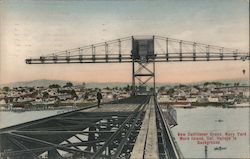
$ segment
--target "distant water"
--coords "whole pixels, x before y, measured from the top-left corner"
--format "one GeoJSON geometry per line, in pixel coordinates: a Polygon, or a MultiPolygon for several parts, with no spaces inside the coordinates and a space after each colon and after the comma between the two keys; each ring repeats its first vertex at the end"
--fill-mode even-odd
{"type": "MultiPolygon", "coordinates": [[[[205,108],[183,109],[179,108],[175,110],[177,110],[177,117],[178,125],[172,129],[179,146],[185,158],[204,158],[204,145],[200,145],[195,142],[197,141],[180,141],[176,133],[191,133],[218,132],[222,133],[229,132],[247,132],[246,136],[241,137],[237,137],[237,140],[233,141],[221,141],[221,144],[208,145],[208,158],[249,158],[250,154],[249,153],[250,146],[249,148],[249,108],[225,109],[221,108],[207,107],[205,108]],[[214,148],[219,147],[226,147],[226,150],[214,150],[214,148]],[[223,122],[218,122],[218,120],[223,120],[223,122]]],[[[18,124],[58,114],[58,113],[62,113],[62,110],[49,110],[45,111],[30,111],[18,113],[10,112],[0,112],[0,126],[1,128],[18,124]]]]}
{"type": "Polygon", "coordinates": [[[208,158],[250,158],[250,150],[249,143],[250,145],[249,130],[249,108],[225,109],[221,108],[208,107],[204,108],[184,109],[179,108],[175,110],[177,110],[177,119],[178,125],[172,129],[173,132],[179,146],[185,158],[205,158],[205,145],[201,144],[197,144],[197,142],[192,140],[187,141],[182,140],[182,142],[178,136],[177,137],[178,133],[205,133],[207,132],[222,133],[223,137],[226,132],[234,132],[232,133],[242,132],[242,133],[246,132],[246,136],[239,137],[235,140],[225,141],[226,140],[220,141],[220,144],[214,144],[208,145],[208,153],[207,151],[208,158]],[[222,147],[227,149],[224,150],[213,150],[217,147],[222,147]],[[219,119],[222,122],[218,122],[219,119]]]}
{"type": "Polygon", "coordinates": [[[70,110],[68,109],[64,109],[66,110],[60,109],[62,110],[54,110],[36,111],[31,111],[19,112],[15,112],[1,111],[0,114],[0,128],[2,128],[11,126],[19,124],[30,121],[47,117],[59,114],[60,113],[66,112],[70,110]]]}

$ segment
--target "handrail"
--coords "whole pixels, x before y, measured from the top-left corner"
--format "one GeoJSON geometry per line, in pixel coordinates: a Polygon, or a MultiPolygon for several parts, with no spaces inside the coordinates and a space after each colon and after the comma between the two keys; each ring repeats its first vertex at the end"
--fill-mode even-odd
{"type": "Polygon", "coordinates": [[[173,152],[170,154],[174,156],[171,156],[171,158],[179,159],[180,158],[184,158],[178,145],[176,142],[175,140],[174,142],[174,136],[171,131],[170,128],[170,127],[166,121],[163,115],[163,113],[160,107],[159,106],[159,105],[156,98],[155,99],[155,103],[158,111],[160,115],[160,117],[162,121],[166,132],[169,139],[170,143],[172,146],[172,150],[173,152]]]}

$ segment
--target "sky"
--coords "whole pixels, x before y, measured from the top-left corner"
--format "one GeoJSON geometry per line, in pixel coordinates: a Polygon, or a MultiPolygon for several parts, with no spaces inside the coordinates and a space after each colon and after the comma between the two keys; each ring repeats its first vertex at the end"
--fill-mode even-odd
{"type": "MultiPolygon", "coordinates": [[[[122,1],[106,0],[78,0],[72,1],[56,0],[52,1],[46,0],[28,0],[2,0],[0,3],[0,68],[0,84],[18,81],[24,81],[42,79],[68,80],[82,82],[130,82],[132,78],[131,73],[132,69],[131,64],[85,64],[51,65],[28,65],[24,62],[26,58],[33,57],[38,57],[56,51],[69,49],[133,35],[157,35],[191,41],[196,41],[208,44],[232,48],[237,48],[241,50],[248,51],[249,47],[249,1],[245,0],[159,0],[152,1],[146,0],[126,0],[122,1]]],[[[249,75],[249,62],[234,61],[232,62],[215,62],[161,63],[156,65],[156,82],[186,83],[210,80],[239,79],[248,79],[249,75]],[[244,68],[248,72],[244,75],[242,71],[244,68]]]]}

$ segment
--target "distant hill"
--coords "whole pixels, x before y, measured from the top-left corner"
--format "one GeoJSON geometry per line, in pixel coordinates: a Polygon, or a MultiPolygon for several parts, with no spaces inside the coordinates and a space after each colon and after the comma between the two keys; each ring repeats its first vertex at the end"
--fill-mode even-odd
{"type": "MultiPolygon", "coordinates": [[[[0,87],[6,87],[4,86],[13,87],[11,88],[16,87],[24,86],[31,87],[35,86],[36,87],[41,86],[48,87],[49,85],[56,84],[63,86],[68,82],[72,82],[74,86],[75,85],[80,85],[83,83],[74,81],[58,80],[52,80],[42,79],[40,80],[25,81],[19,82],[15,82],[7,84],[4,84],[0,85],[0,87]]],[[[111,88],[118,87],[124,87],[132,84],[129,82],[108,82],[104,83],[92,82],[86,82],[86,87],[89,88],[103,88],[107,87],[111,88]]],[[[220,80],[208,81],[204,81],[191,83],[185,84],[187,85],[191,85],[202,84],[205,82],[214,82],[231,83],[235,83],[239,82],[242,85],[249,85],[249,80],[247,79],[237,79],[233,80],[220,80]]],[[[181,83],[156,83],[156,87],[167,86],[179,85],[181,83]]],[[[153,86],[151,82],[150,86],[153,86]]]]}
{"type": "Polygon", "coordinates": [[[131,83],[123,82],[110,82],[104,83],[92,82],[88,82],[90,83],[86,83],[86,88],[103,88],[107,87],[111,88],[118,87],[124,87],[128,85],[131,85],[131,83]]]}
{"type": "Polygon", "coordinates": [[[1,87],[7,86],[10,87],[22,87],[20,86],[24,87],[23,86],[31,87],[35,86],[33,87],[43,86],[47,87],[52,84],[57,84],[62,86],[66,84],[68,82],[72,82],[74,86],[75,85],[78,85],[82,83],[69,81],[59,80],[52,80],[42,79],[40,80],[24,81],[19,82],[15,82],[7,84],[2,84],[1,87]]]}
{"type": "MultiPolygon", "coordinates": [[[[32,87],[37,87],[41,86],[48,87],[48,86],[53,84],[57,84],[61,86],[63,86],[68,82],[74,83],[72,84],[75,85],[82,85],[82,83],[80,82],[71,81],[59,80],[52,80],[42,79],[40,80],[24,81],[18,82],[14,82],[6,84],[4,84],[0,85],[0,87],[3,87],[7,86],[12,88],[15,87],[25,87],[23,86],[32,87]]],[[[114,82],[104,83],[92,82],[88,82],[90,83],[86,83],[86,87],[89,88],[100,88],[111,87],[109,88],[118,87],[124,87],[131,83],[121,82],[114,82]]]]}

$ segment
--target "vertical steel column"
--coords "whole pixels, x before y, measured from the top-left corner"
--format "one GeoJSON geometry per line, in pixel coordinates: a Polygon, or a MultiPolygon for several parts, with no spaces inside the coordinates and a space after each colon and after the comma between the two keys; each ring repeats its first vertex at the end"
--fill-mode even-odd
{"type": "MultiPolygon", "coordinates": [[[[135,74],[135,61],[134,50],[131,51],[132,63],[132,95],[135,95],[136,94],[135,81],[135,77],[136,79],[135,74]]],[[[132,41],[131,39],[132,43],[132,50],[134,47],[134,38],[132,35],[132,41]]]]}
{"type": "Polygon", "coordinates": [[[237,60],[237,56],[238,50],[236,49],[233,54],[234,60],[237,60]]]}
{"type": "Polygon", "coordinates": [[[63,159],[63,158],[56,149],[52,149],[54,150],[49,150],[48,153],[48,159],[63,159]]]}
{"type": "Polygon", "coordinates": [[[95,50],[95,46],[93,45],[91,46],[92,50],[92,59],[94,63],[95,61],[95,53],[96,55],[95,50]]]}
{"type": "Polygon", "coordinates": [[[223,49],[223,46],[220,50],[220,60],[224,60],[223,59],[224,47],[223,49]]]}
{"type": "Polygon", "coordinates": [[[79,48],[79,61],[82,62],[83,58],[83,52],[82,54],[83,50],[84,49],[79,48]]]}
{"type": "MultiPolygon", "coordinates": [[[[153,92],[154,90],[153,94],[156,95],[156,91],[155,78],[155,48],[152,50],[154,51],[153,55],[154,53],[153,62],[153,90],[154,88],[153,92]]],[[[155,44],[155,36],[153,36],[153,41],[155,44]]],[[[153,48],[155,45],[154,43],[154,45],[153,48]]],[[[167,40],[168,42],[168,39],[167,40]]],[[[167,50],[168,50],[168,49],[167,48],[167,50]]],[[[168,51],[167,52],[168,54],[168,51]]]]}
{"type": "Polygon", "coordinates": [[[156,90],[155,77],[155,58],[154,56],[153,63],[153,84],[154,92],[154,96],[156,96],[156,90]]]}
{"type": "Polygon", "coordinates": [[[108,45],[106,41],[105,43],[105,57],[107,63],[108,61],[108,45]]]}
{"type": "Polygon", "coordinates": [[[121,62],[121,56],[122,58],[121,51],[121,40],[119,38],[118,42],[119,52],[119,62],[121,62]]]}
{"type": "MultiPolygon", "coordinates": [[[[138,57],[135,56],[135,53],[139,50],[133,50],[134,49],[138,49],[135,43],[136,40],[132,37],[132,60],[132,80],[133,94],[137,94],[136,85],[138,81],[140,87],[138,88],[143,88],[142,91],[145,87],[146,89],[150,87],[150,91],[143,92],[141,93],[146,93],[155,94],[155,62],[154,45],[156,44],[153,44],[151,49],[150,51],[153,51],[153,55],[152,52],[147,52],[147,53],[144,57],[143,55],[138,57]],[[152,85],[149,87],[149,85],[147,85],[150,79],[153,85],[152,87],[152,85]],[[151,64],[150,65],[150,66],[147,65],[151,64]]],[[[155,38],[153,35],[153,43],[155,43],[155,38]]],[[[148,49],[150,48],[147,48],[147,51],[149,51],[148,49]]]]}
{"type": "Polygon", "coordinates": [[[180,49],[180,61],[182,61],[182,41],[181,39],[179,43],[180,49]]]}
{"type": "Polygon", "coordinates": [[[194,43],[193,46],[193,61],[196,61],[196,43],[194,43]]]}
{"type": "Polygon", "coordinates": [[[168,62],[169,57],[168,59],[169,54],[168,56],[168,49],[169,51],[168,46],[168,42],[169,44],[168,39],[167,37],[166,42],[166,59],[168,62]]]}
{"type": "Polygon", "coordinates": [[[66,60],[69,64],[70,58],[70,51],[66,51],[66,60]]]}
{"type": "Polygon", "coordinates": [[[209,61],[210,55],[210,45],[207,45],[206,48],[206,53],[207,61],[209,61]]]}

